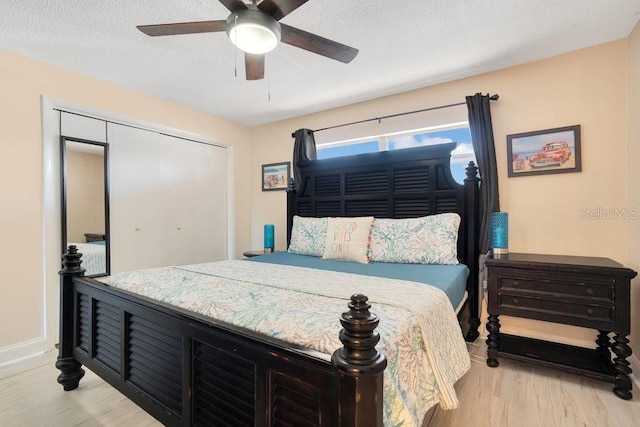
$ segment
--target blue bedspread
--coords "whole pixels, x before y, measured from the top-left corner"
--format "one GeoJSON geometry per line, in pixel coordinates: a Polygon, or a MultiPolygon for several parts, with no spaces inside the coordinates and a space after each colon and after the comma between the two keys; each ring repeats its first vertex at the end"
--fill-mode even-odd
{"type": "Polygon", "coordinates": [[[329,260],[323,260],[318,257],[294,254],[287,252],[278,252],[271,254],[249,258],[250,261],[297,266],[365,275],[404,280],[427,284],[437,287],[446,293],[455,310],[463,300],[469,271],[465,264],[451,265],[378,263],[365,264],[361,263],[329,260]]]}

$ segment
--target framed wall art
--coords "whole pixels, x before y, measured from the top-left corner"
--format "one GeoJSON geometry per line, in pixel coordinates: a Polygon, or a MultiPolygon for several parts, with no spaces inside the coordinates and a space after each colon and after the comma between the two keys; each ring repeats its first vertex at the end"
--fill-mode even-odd
{"type": "Polygon", "coordinates": [[[577,172],[581,172],[581,148],[580,125],[563,127],[509,135],[507,135],[508,177],[535,175],[577,172]]]}
{"type": "Polygon", "coordinates": [[[285,190],[287,189],[290,176],[290,162],[283,162],[279,163],[267,164],[262,165],[262,191],[285,190]]]}

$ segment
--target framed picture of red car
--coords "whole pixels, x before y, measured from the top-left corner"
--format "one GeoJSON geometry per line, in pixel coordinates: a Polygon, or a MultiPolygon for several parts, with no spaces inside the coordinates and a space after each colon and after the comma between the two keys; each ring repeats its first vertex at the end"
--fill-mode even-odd
{"type": "Polygon", "coordinates": [[[507,135],[508,177],[577,172],[581,172],[581,148],[580,125],[563,127],[516,134],[507,135]]]}

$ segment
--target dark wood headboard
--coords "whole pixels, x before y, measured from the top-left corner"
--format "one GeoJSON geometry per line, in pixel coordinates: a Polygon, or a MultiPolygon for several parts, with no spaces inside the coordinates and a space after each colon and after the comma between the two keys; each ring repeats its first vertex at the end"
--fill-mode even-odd
{"type": "Polygon", "coordinates": [[[451,151],[457,146],[453,143],[311,161],[299,164],[301,171],[301,181],[298,192],[290,188],[287,194],[287,245],[290,241],[292,224],[294,215],[306,217],[343,217],[372,216],[380,218],[410,218],[442,213],[455,212],[461,216],[458,244],[458,258],[469,267],[470,271],[467,287],[473,317],[477,318],[479,312],[478,289],[479,225],[478,202],[479,179],[475,165],[469,164],[464,185],[458,184],[451,175],[450,164],[451,151]]]}

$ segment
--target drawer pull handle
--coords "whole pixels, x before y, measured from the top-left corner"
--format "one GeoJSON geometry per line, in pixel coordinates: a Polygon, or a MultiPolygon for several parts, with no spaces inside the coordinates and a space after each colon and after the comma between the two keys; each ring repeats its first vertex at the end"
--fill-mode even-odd
{"type": "Polygon", "coordinates": [[[588,308],[587,307],[586,312],[589,315],[593,315],[594,313],[594,309],[592,308],[588,308]]]}
{"type": "Polygon", "coordinates": [[[516,305],[519,304],[519,300],[518,298],[514,298],[512,302],[516,305]]]}
{"type": "Polygon", "coordinates": [[[589,296],[593,296],[594,292],[592,288],[587,288],[586,290],[586,294],[589,296]]]}
{"type": "Polygon", "coordinates": [[[513,287],[518,287],[519,285],[519,281],[515,280],[514,280],[512,284],[513,287]]]}

